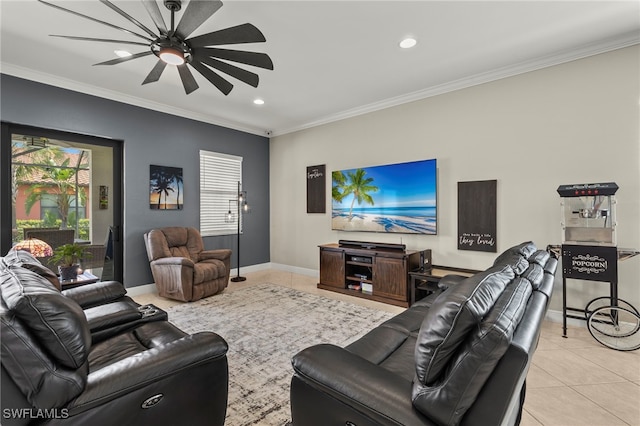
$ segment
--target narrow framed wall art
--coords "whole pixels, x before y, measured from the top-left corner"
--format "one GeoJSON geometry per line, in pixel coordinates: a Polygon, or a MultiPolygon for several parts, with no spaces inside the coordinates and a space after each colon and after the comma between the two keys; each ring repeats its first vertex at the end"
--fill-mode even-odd
{"type": "Polygon", "coordinates": [[[307,180],[307,213],[326,213],[326,165],[307,166],[306,178],[307,180]]]}
{"type": "Polygon", "coordinates": [[[497,222],[496,216],[497,206],[497,180],[487,180],[485,181],[458,182],[458,249],[488,252],[497,252],[496,240],[497,222]]]}

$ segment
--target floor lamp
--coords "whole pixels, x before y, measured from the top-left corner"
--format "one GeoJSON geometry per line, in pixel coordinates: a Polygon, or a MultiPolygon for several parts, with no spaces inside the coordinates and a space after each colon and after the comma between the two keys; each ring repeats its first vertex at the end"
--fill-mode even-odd
{"type": "MultiPolygon", "coordinates": [[[[247,200],[247,195],[246,191],[241,191],[241,184],[242,183],[238,182],[238,193],[236,200],[228,200],[231,207],[232,202],[236,201],[237,211],[237,273],[236,277],[231,278],[231,282],[241,282],[246,280],[246,277],[240,276],[240,241],[241,219],[241,214],[249,212],[249,206],[247,200]]],[[[233,222],[233,214],[230,207],[229,210],[227,216],[227,222],[233,222]]]]}

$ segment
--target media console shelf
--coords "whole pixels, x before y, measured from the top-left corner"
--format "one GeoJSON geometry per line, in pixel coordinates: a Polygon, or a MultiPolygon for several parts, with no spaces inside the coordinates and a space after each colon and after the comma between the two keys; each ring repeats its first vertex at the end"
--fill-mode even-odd
{"type": "Polygon", "coordinates": [[[421,252],[424,256],[425,251],[407,250],[404,245],[340,240],[339,243],[320,245],[320,281],[316,287],[323,289],[391,304],[404,307],[408,307],[410,303],[409,272],[420,268],[421,252]]]}

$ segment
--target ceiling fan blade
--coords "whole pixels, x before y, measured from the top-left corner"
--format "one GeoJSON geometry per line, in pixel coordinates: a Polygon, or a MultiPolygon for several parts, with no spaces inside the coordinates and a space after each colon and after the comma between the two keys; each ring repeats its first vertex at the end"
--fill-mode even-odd
{"type": "Polygon", "coordinates": [[[49,36],[56,37],[65,38],[75,40],[88,41],[101,42],[112,43],[127,44],[145,46],[149,46],[149,44],[147,43],[129,41],[125,40],[108,39],[81,37],[76,36],[58,35],[53,34],[49,36]]]}
{"type": "Polygon", "coordinates": [[[134,18],[112,3],[108,0],[99,0],[104,4],[137,26],[141,29],[146,32],[155,39],[158,36],[154,32],[134,18]]]}
{"type": "Polygon", "coordinates": [[[101,24],[123,31],[127,33],[146,40],[151,42],[154,40],[134,32],[129,30],[92,17],[76,12],[72,10],[61,7],[43,0],[38,0],[39,2],[51,7],[70,13],[101,24]]]}
{"type": "Polygon", "coordinates": [[[175,31],[178,36],[183,39],[187,38],[190,34],[208,19],[222,6],[222,2],[218,0],[214,1],[208,0],[191,0],[188,4],[186,9],[175,31]]]}
{"type": "Polygon", "coordinates": [[[272,70],[274,69],[273,62],[267,54],[263,53],[244,51],[213,48],[199,48],[194,50],[194,54],[200,56],[208,56],[254,66],[266,69],[272,70]]]}
{"type": "Polygon", "coordinates": [[[208,57],[198,58],[200,57],[194,57],[194,59],[219,70],[226,74],[254,87],[258,87],[259,80],[259,76],[252,72],[248,71],[227,63],[208,57]]]}
{"type": "Polygon", "coordinates": [[[259,29],[249,23],[236,26],[213,32],[194,37],[188,40],[189,45],[193,48],[209,46],[215,45],[234,44],[261,42],[267,41],[259,29]]]}
{"type": "Polygon", "coordinates": [[[143,0],[142,2],[148,13],[161,34],[166,35],[168,32],[163,18],[157,3],[155,0],[143,0]]]}
{"type": "Polygon", "coordinates": [[[142,85],[158,81],[167,64],[163,61],[159,59],[154,67],[151,71],[147,76],[143,82],[142,85]]]}
{"type": "Polygon", "coordinates": [[[192,61],[190,65],[206,78],[210,82],[220,90],[224,95],[228,95],[231,91],[234,86],[215,72],[201,63],[196,61],[192,61]]]}
{"type": "Polygon", "coordinates": [[[118,58],[111,60],[99,63],[93,64],[96,65],[113,65],[128,61],[153,54],[153,52],[149,51],[145,52],[137,53],[127,57],[118,58]]]}
{"type": "Polygon", "coordinates": [[[186,93],[187,95],[199,88],[199,87],[187,65],[188,64],[183,64],[177,66],[178,71],[186,93]]]}

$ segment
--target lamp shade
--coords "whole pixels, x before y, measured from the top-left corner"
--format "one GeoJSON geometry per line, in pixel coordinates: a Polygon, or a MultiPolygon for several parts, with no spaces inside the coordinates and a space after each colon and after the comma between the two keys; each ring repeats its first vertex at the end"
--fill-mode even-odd
{"type": "Polygon", "coordinates": [[[30,252],[33,256],[38,257],[45,257],[53,255],[53,249],[49,244],[42,240],[34,238],[30,238],[19,242],[12,248],[15,250],[22,250],[30,252]]]}

